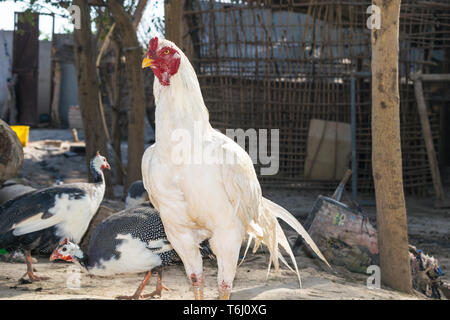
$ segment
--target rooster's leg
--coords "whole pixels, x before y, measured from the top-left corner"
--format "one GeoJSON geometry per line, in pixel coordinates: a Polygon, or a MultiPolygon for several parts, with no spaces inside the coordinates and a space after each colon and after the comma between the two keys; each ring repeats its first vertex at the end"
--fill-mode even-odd
{"type": "Polygon", "coordinates": [[[31,252],[28,250],[25,251],[25,252],[27,268],[27,272],[21,277],[23,278],[26,276],[28,276],[31,282],[36,281],[47,280],[51,278],[47,277],[41,277],[34,275],[33,270],[31,252]]]}
{"type": "Polygon", "coordinates": [[[241,236],[238,232],[234,233],[229,231],[234,229],[225,227],[221,230],[228,230],[227,233],[216,232],[210,240],[210,244],[217,258],[218,270],[218,291],[220,300],[229,300],[231,294],[233,281],[236,273],[238,258],[243,235],[241,236]]]}
{"type": "Polygon", "coordinates": [[[202,300],[203,298],[204,277],[203,272],[203,261],[200,253],[199,246],[200,241],[196,235],[190,231],[182,233],[179,232],[180,228],[170,228],[173,226],[167,226],[166,230],[167,238],[181,259],[185,268],[187,275],[191,281],[195,300],[202,300]]]}
{"type": "Polygon", "coordinates": [[[147,297],[153,298],[156,296],[160,297],[162,296],[161,294],[163,289],[169,291],[170,291],[162,282],[162,270],[163,269],[159,268],[157,270],[158,275],[156,288],[153,292],[149,294],[143,295],[143,298],[149,298],[147,297]]]}
{"type": "Polygon", "coordinates": [[[144,288],[147,284],[151,277],[151,270],[147,272],[147,273],[142,281],[136,291],[132,296],[120,296],[116,297],[116,299],[123,300],[136,300],[142,297],[142,295],[141,294],[144,288]]]}
{"type": "Polygon", "coordinates": [[[195,300],[203,300],[204,279],[204,276],[203,272],[199,274],[194,274],[193,272],[190,276],[190,278],[192,285],[195,300]]]}

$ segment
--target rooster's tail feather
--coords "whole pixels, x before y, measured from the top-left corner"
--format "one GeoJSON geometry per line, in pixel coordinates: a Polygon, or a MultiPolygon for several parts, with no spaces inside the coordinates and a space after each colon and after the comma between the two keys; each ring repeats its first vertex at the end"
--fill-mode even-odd
{"type": "Polygon", "coordinates": [[[322,260],[331,268],[327,261],[307,232],[295,217],[294,217],[285,209],[271,201],[265,198],[262,198],[262,206],[261,215],[258,224],[263,230],[263,238],[250,234],[249,241],[245,252],[244,257],[253,238],[256,238],[255,245],[253,250],[254,252],[262,241],[269,249],[270,255],[269,272],[272,262],[276,271],[279,267],[279,260],[291,270],[294,271],[289,265],[280,252],[279,247],[283,248],[290,257],[299,281],[300,286],[301,288],[301,280],[297,264],[294,255],[287,239],[283,231],[276,218],[280,218],[284,221],[298,233],[302,236],[305,241],[317,255],[322,260]]]}

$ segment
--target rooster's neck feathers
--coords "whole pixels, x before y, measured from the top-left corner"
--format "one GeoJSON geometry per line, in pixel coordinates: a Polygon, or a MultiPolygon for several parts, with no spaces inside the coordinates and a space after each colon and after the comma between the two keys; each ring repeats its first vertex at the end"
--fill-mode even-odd
{"type": "Polygon", "coordinates": [[[156,107],[155,115],[156,133],[156,143],[158,146],[158,141],[168,141],[171,137],[172,133],[177,129],[184,129],[190,131],[195,127],[204,130],[212,129],[209,120],[209,114],[204,102],[197,77],[194,69],[186,56],[178,49],[181,56],[181,60],[178,72],[172,76],[169,86],[162,86],[156,78],[154,82],[154,92],[156,107]]]}

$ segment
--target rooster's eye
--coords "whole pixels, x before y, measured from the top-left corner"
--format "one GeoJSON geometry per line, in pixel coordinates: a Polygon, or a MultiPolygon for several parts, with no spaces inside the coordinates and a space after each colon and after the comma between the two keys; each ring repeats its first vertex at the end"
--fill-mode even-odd
{"type": "Polygon", "coordinates": [[[170,53],[170,51],[168,49],[163,52],[165,55],[166,55],[170,53]]]}

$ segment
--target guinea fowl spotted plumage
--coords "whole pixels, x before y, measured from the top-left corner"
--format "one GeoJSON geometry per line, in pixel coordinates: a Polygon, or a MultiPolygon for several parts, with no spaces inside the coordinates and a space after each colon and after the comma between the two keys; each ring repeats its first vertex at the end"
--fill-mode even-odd
{"type": "MultiPolygon", "coordinates": [[[[79,246],[65,239],[51,255],[50,260],[61,259],[67,261],[74,261],[90,274],[104,276],[125,273],[133,273],[148,272],[133,296],[120,296],[119,299],[137,299],[141,297],[148,297],[161,296],[162,289],[166,289],[162,283],[162,267],[171,263],[178,256],[166,238],[164,228],[158,212],[147,203],[137,207],[126,209],[111,216],[101,222],[94,231],[90,239],[87,254],[83,253],[79,246]],[[158,271],[157,289],[149,295],[141,295],[142,291],[150,279],[152,270],[158,271]]],[[[208,248],[203,248],[205,254],[211,253],[208,248]]]]}
{"type": "MultiPolygon", "coordinates": [[[[145,203],[149,205],[150,207],[154,208],[152,204],[149,199],[147,191],[144,186],[144,182],[141,180],[137,180],[133,182],[128,190],[127,196],[125,200],[125,209],[137,207],[145,203]]],[[[200,253],[203,258],[207,257],[211,259],[216,259],[210,248],[208,238],[200,244],[200,253]]]]}
{"type": "Polygon", "coordinates": [[[31,281],[35,281],[49,279],[34,275],[32,266],[31,251],[36,250],[43,252],[51,253],[63,238],[69,237],[75,244],[79,242],[86,231],[92,218],[95,214],[103,199],[105,188],[103,169],[111,169],[106,159],[98,153],[91,161],[90,166],[94,179],[94,183],[76,183],[54,186],[26,193],[5,203],[0,209],[0,248],[4,248],[9,251],[22,250],[26,253],[27,271],[24,275],[28,275],[31,281]]]}
{"type": "MultiPolygon", "coordinates": [[[[125,202],[125,209],[136,207],[147,203],[150,207],[154,208],[154,207],[149,200],[149,197],[146,189],[145,188],[142,180],[137,180],[130,185],[125,202]]],[[[216,259],[210,248],[208,238],[200,244],[200,253],[203,257],[207,257],[211,259],[216,259]]]]}

